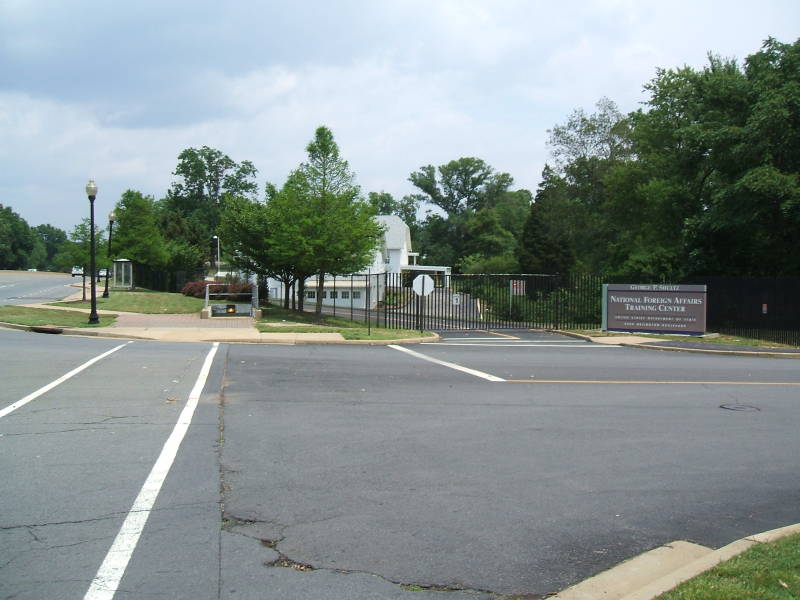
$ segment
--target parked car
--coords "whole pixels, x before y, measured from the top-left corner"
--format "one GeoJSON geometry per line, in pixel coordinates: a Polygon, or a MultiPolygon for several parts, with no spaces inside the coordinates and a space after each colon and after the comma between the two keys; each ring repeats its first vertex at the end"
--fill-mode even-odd
{"type": "Polygon", "coordinates": [[[83,268],[80,266],[73,266],[71,270],[71,276],[82,276],[83,274],[83,268]]]}
{"type": "Polygon", "coordinates": [[[108,274],[108,270],[105,268],[103,268],[99,270],[98,274],[98,278],[101,279],[105,278],[108,274]]]}

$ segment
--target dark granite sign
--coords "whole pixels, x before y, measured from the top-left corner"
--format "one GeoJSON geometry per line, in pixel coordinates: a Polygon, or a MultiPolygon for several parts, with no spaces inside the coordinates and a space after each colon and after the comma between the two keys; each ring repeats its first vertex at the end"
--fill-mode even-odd
{"type": "Polygon", "coordinates": [[[603,284],[603,329],[609,331],[621,331],[702,335],[706,327],[706,301],[707,291],[705,285],[637,284],[603,284]]]}

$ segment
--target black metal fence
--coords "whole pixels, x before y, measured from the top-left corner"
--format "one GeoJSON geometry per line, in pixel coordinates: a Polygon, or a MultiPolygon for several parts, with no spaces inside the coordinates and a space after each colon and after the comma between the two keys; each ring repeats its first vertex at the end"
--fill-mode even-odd
{"type": "Polygon", "coordinates": [[[684,283],[705,284],[707,288],[707,330],[720,333],[792,345],[800,347],[800,278],[739,278],[717,277],[694,277],[684,283]]]}
{"type": "Polygon", "coordinates": [[[538,328],[594,328],[600,326],[600,312],[602,281],[599,277],[583,275],[545,275],[523,274],[493,275],[431,275],[433,286],[422,296],[413,291],[412,284],[415,277],[424,273],[411,271],[398,274],[383,274],[382,300],[376,308],[384,326],[392,328],[427,329],[538,328]]]}
{"type": "Polygon", "coordinates": [[[133,285],[137,288],[143,288],[156,291],[169,292],[180,292],[187,282],[201,279],[205,276],[202,272],[172,271],[163,271],[154,269],[146,265],[133,263],[133,285]]]}

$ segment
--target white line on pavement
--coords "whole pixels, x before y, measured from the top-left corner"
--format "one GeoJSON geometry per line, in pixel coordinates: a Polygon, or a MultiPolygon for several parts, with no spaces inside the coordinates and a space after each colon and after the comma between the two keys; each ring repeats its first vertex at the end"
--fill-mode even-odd
{"type": "Polygon", "coordinates": [[[99,361],[127,345],[134,342],[127,342],[116,347],[88,361],[45,386],[26,396],[20,400],[0,410],[0,418],[5,416],[35,399],[99,361]]]}
{"type": "Polygon", "coordinates": [[[466,373],[494,382],[502,382],[506,380],[499,377],[480,371],[472,369],[453,363],[437,359],[401,346],[394,345],[388,345],[388,347],[408,354],[415,357],[443,366],[466,373]]]}
{"type": "Polygon", "coordinates": [[[195,384],[172,432],[164,445],[160,454],[142,487],[104,560],[85,595],[83,600],[112,600],[124,574],[162,486],[170,470],[183,439],[187,432],[218,348],[220,343],[214,343],[206,358],[195,384]]]}

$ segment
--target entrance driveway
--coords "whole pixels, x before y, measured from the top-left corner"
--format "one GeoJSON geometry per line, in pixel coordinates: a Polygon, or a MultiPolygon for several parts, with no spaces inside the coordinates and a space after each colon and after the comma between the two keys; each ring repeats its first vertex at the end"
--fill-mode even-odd
{"type": "MultiPolygon", "coordinates": [[[[224,410],[225,443],[222,453],[226,515],[236,531],[275,548],[289,565],[305,565],[330,573],[368,573],[396,583],[499,593],[543,594],[556,591],[646,550],[680,538],[716,547],[745,535],[798,521],[799,492],[793,475],[800,446],[796,433],[800,418],[797,396],[800,378],[794,361],[664,353],[628,348],[605,348],[539,335],[539,345],[498,345],[486,341],[467,346],[440,344],[415,346],[415,351],[446,363],[457,364],[514,381],[494,382],[389,348],[333,347],[270,348],[241,346],[229,348],[224,410]],[[722,405],[753,407],[746,410],[728,410],[722,405]]],[[[261,573],[266,586],[279,572],[272,568],[261,573]]]]}

